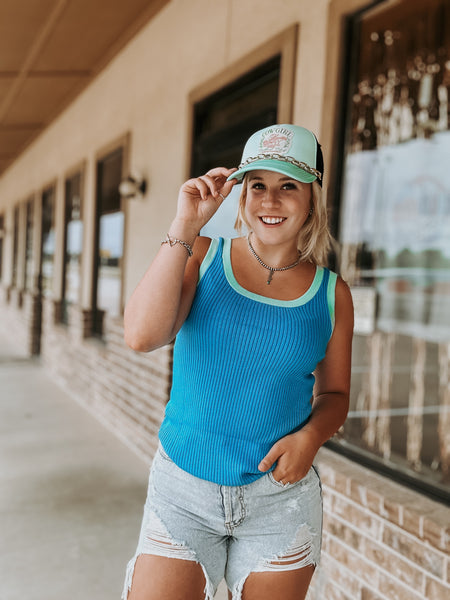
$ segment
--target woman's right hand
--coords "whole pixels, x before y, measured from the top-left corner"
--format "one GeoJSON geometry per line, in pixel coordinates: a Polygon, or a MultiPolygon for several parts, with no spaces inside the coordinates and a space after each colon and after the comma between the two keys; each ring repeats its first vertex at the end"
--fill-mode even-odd
{"type": "Polygon", "coordinates": [[[177,213],[175,219],[179,224],[183,223],[183,229],[190,232],[193,235],[197,235],[201,229],[212,217],[216,212],[235,184],[236,180],[227,181],[227,177],[233,173],[236,169],[229,169],[222,167],[218,167],[210,170],[204,175],[196,178],[190,179],[183,184],[180,189],[178,199],[177,213]]]}
{"type": "Polygon", "coordinates": [[[207,251],[206,238],[193,246],[197,236],[201,229],[211,218],[235,184],[235,179],[227,183],[226,178],[236,170],[220,167],[209,170],[206,175],[189,180],[182,185],[179,193],[177,214],[169,229],[169,235],[194,247],[194,256],[188,260],[187,250],[177,243],[173,248],[164,243],[127,303],[124,314],[124,330],[126,343],[136,351],[147,352],[166,344],[173,339],[189,313],[197,286],[199,268],[202,258],[207,251]]]}

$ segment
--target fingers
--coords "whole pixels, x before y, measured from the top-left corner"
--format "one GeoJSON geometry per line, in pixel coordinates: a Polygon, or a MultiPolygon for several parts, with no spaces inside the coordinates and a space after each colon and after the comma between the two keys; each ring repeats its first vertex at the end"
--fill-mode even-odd
{"type": "Polygon", "coordinates": [[[228,176],[230,176],[233,172],[237,170],[236,168],[228,169],[224,167],[218,167],[211,169],[207,172],[206,176],[207,175],[214,178],[223,178],[223,180],[226,180],[228,176]]]}
{"type": "Polygon", "coordinates": [[[275,480],[285,485],[290,483],[291,484],[298,482],[306,476],[309,470],[310,469],[305,467],[301,469],[298,468],[294,469],[282,469],[278,467],[272,471],[272,475],[275,480]]]}
{"type": "Polygon", "coordinates": [[[314,455],[308,456],[304,453],[298,453],[295,444],[297,440],[297,436],[288,436],[276,442],[258,465],[258,470],[262,472],[266,472],[276,464],[272,474],[276,481],[286,483],[288,482],[293,483],[298,481],[306,475],[312,464],[314,455]]]}
{"type": "Polygon", "coordinates": [[[276,443],[268,453],[258,465],[258,471],[265,472],[269,470],[282,454],[276,443]]]}
{"type": "Polygon", "coordinates": [[[202,176],[188,180],[182,187],[186,192],[195,194],[197,191],[203,201],[211,197],[222,202],[230,192],[233,187],[236,183],[236,180],[234,180],[227,182],[227,177],[236,169],[227,169],[223,167],[219,167],[212,169],[202,176]]]}
{"type": "Polygon", "coordinates": [[[202,176],[197,179],[202,183],[200,183],[201,189],[201,196],[203,200],[206,200],[208,196],[212,196],[214,198],[218,198],[219,194],[218,186],[215,178],[207,174],[202,176]],[[204,186],[201,185],[203,182],[204,186]]]}
{"type": "Polygon", "coordinates": [[[181,186],[180,192],[189,196],[194,197],[200,197],[201,200],[206,200],[210,197],[216,198],[217,192],[215,188],[215,184],[213,180],[207,176],[201,176],[203,177],[194,178],[187,181],[181,186]]]}
{"type": "Polygon", "coordinates": [[[226,181],[221,190],[222,194],[226,195],[224,196],[226,197],[231,191],[235,184],[236,185],[238,180],[234,179],[230,181],[226,181]]]}
{"type": "Polygon", "coordinates": [[[227,181],[227,178],[236,170],[235,168],[229,169],[222,167],[218,167],[208,171],[204,177],[214,180],[214,185],[216,192],[215,197],[220,196],[224,200],[226,196],[230,193],[233,187],[237,182],[236,180],[227,181]]]}

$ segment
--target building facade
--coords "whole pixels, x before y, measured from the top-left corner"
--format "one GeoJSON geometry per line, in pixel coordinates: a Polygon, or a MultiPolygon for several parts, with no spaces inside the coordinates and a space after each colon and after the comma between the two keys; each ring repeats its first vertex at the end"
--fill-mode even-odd
{"type": "MultiPolygon", "coordinates": [[[[325,512],[323,558],[308,599],[389,600],[439,600],[449,596],[450,446],[450,189],[449,173],[450,4],[448,0],[279,0],[173,0],[157,3],[148,15],[136,0],[136,26],[113,55],[105,55],[101,69],[19,152],[9,155],[16,135],[34,126],[30,117],[5,96],[0,111],[0,323],[27,353],[40,356],[45,367],[89,410],[139,454],[151,458],[171,386],[171,345],[144,356],[131,351],[123,342],[122,308],[157,250],[174,214],[179,185],[189,176],[198,175],[214,165],[236,166],[247,135],[270,123],[296,123],[314,130],[324,149],[325,187],[336,245],[331,262],[352,287],[356,316],[351,407],[346,425],[317,457],[322,476],[325,512]],[[123,185],[129,177],[144,184],[129,193],[123,185]]],[[[51,36],[41,43],[42,53],[30,53],[25,78],[38,80],[45,66],[47,78],[61,70],[57,55],[43,61],[51,36]]],[[[67,10],[87,10],[84,2],[55,2],[55,36],[67,10]]],[[[224,209],[207,233],[225,233],[233,218],[224,209]]],[[[0,87],[19,65],[0,64],[0,87]]],[[[72,55],[72,68],[81,78],[81,59],[72,55]]]]}

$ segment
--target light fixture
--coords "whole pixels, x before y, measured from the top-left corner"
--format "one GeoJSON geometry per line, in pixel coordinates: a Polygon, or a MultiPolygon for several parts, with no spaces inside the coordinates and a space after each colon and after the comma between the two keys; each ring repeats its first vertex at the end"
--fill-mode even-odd
{"type": "Polygon", "coordinates": [[[147,188],[147,181],[143,178],[137,178],[130,175],[125,178],[120,182],[119,187],[119,192],[121,196],[126,199],[136,198],[140,198],[144,196],[147,188]]]}

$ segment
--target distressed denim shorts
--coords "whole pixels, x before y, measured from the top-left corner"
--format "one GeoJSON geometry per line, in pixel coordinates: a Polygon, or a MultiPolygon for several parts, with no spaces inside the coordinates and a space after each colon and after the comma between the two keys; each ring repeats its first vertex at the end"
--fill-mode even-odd
{"type": "Polygon", "coordinates": [[[319,564],[322,530],[322,499],[320,479],[314,467],[297,483],[284,485],[276,481],[270,472],[247,486],[222,486],[193,476],[176,466],[160,445],[154,459],[150,473],[148,492],[136,555],[128,564],[122,600],[126,600],[131,587],[135,564],[139,554],[149,554],[199,562],[206,579],[205,600],[212,600],[220,582],[224,578],[233,595],[233,600],[240,600],[246,578],[251,572],[286,571],[319,564]]]}

